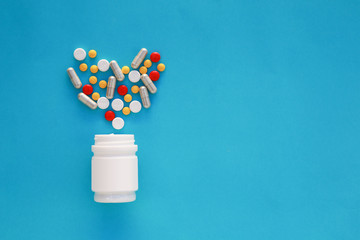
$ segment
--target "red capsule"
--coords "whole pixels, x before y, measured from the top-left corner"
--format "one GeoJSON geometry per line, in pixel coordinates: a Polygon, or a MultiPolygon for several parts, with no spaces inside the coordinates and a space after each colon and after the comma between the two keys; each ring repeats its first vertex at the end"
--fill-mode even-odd
{"type": "Polygon", "coordinates": [[[108,110],[105,114],[105,119],[109,121],[112,121],[115,117],[115,113],[114,112],[109,110],[109,112],[108,110]]]}
{"type": "Polygon", "coordinates": [[[117,90],[119,94],[123,96],[127,94],[128,90],[128,88],[124,85],[120,85],[117,90]]]}
{"type": "Polygon", "coordinates": [[[155,71],[150,72],[149,76],[152,81],[157,81],[159,79],[160,75],[160,73],[159,72],[154,70],[155,71]]]}
{"type": "Polygon", "coordinates": [[[150,59],[152,62],[159,62],[161,57],[160,58],[160,54],[157,52],[153,52],[152,54],[151,52],[150,59]]]}
{"type": "Polygon", "coordinates": [[[89,95],[93,93],[93,87],[91,85],[87,84],[85,85],[84,85],[82,89],[84,94],[89,95]]]}

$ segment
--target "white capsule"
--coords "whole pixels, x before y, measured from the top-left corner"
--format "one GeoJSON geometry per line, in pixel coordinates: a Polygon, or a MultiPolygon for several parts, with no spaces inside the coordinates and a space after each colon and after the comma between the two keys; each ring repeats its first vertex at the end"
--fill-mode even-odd
{"type": "Polygon", "coordinates": [[[131,111],[131,112],[136,113],[140,112],[140,111],[142,107],[140,102],[135,100],[131,102],[129,106],[131,111]]]}
{"type": "Polygon", "coordinates": [[[97,107],[97,103],[90,98],[90,97],[83,93],[79,93],[78,95],[78,99],[87,106],[92,109],[96,109],[97,107]]]}
{"type": "Polygon", "coordinates": [[[151,93],[153,94],[157,92],[157,89],[153,82],[147,74],[142,74],[141,77],[141,79],[144,84],[151,93]]]}
{"type": "Polygon", "coordinates": [[[118,117],[117,116],[114,120],[113,118],[112,125],[113,127],[118,130],[122,129],[124,126],[124,120],[122,118],[118,117]]]}
{"type": "Polygon", "coordinates": [[[104,72],[108,71],[109,67],[109,63],[106,59],[103,59],[99,60],[97,65],[99,70],[102,72],[104,72]]]}
{"type": "Polygon", "coordinates": [[[108,108],[110,103],[109,104],[109,100],[105,97],[100,97],[97,101],[98,106],[100,109],[104,109],[108,108]]]}
{"type": "Polygon", "coordinates": [[[114,96],[115,89],[116,85],[116,78],[114,76],[110,76],[108,79],[107,87],[106,96],[108,99],[112,99],[114,96]]]}
{"type": "Polygon", "coordinates": [[[124,105],[124,103],[121,99],[117,98],[113,100],[111,104],[111,105],[113,109],[113,110],[118,111],[122,110],[124,105]]]}
{"type": "Polygon", "coordinates": [[[118,64],[115,60],[113,60],[110,62],[110,66],[112,70],[113,71],[115,76],[118,81],[123,81],[125,77],[124,74],[123,74],[121,69],[118,64]]]}
{"type": "Polygon", "coordinates": [[[148,92],[146,87],[142,86],[141,88],[140,86],[140,94],[142,102],[144,108],[148,108],[152,105],[151,104],[148,92]]]}
{"type": "Polygon", "coordinates": [[[133,83],[137,83],[140,79],[140,75],[139,71],[136,70],[132,70],[132,72],[131,70],[128,76],[129,80],[133,83]]]}
{"type": "Polygon", "coordinates": [[[74,87],[78,89],[82,87],[82,84],[74,69],[71,67],[67,69],[67,72],[72,83],[74,87]]]}
{"type": "Polygon", "coordinates": [[[77,50],[76,48],[73,54],[75,59],[79,61],[81,61],[85,59],[86,57],[86,52],[85,50],[81,48],[77,48],[77,50]]]}
{"type": "Polygon", "coordinates": [[[143,48],[139,51],[139,52],[134,59],[131,64],[131,66],[133,69],[137,69],[143,61],[146,56],[148,52],[147,49],[143,48]]]}

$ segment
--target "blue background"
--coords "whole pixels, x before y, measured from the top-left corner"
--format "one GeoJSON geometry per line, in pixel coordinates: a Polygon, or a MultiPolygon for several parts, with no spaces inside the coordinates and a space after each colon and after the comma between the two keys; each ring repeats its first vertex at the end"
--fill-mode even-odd
{"type": "MultiPolygon", "coordinates": [[[[1,98],[0,239],[281,239],[360,239],[360,208],[360,76],[360,1],[87,1],[17,1],[0,1],[1,98]],[[98,50],[97,60],[86,59],[89,66],[101,58],[116,59],[120,65],[129,65],[140,48],[145,47],[150,51],[159,51],[167,68],[157,83],[158,93],[151,97],[152,108],[125,117],[125,129],[116,132],[103,116],[104,110],[91,110],[80,103],[66,73],[68,66],[79,67],[72,55],[76,47],[98,50]],[[95,134],[114,133],[134,133],[139,149],[139,189],[136,202],[127,204],[99,204],[94,202],[90,184],[91,145],[95,134]]],[[[88,71],[79,75],[85,84],[90,75],[88,71]]],[[[108,78],[108,74],[97,74],[99,80],[108,78]]]]}

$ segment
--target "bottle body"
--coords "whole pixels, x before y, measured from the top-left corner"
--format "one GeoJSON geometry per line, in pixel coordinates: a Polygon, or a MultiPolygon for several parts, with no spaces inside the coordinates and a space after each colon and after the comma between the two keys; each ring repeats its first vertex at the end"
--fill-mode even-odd
{"type": "Polygon", "coordinates": [[[136,155],[137,147],[134,143],[134,135],[122,134],[110,134],[108,135],[95,135],[95,145],[92,146],[92,151],[94,155],[92,158],[92,191],[95,192],[94,199],[96,202],[109,203],[130,202],[135,201],[136,197],[135,193],[138,189],[138,160],[136,155]]]}

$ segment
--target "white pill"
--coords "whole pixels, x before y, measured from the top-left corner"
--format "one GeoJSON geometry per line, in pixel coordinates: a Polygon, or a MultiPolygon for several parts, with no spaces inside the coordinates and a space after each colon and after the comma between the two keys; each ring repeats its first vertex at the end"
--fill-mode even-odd
{"type": "Polygon", "coordinates": [[[124,126],[124,120],[121,118],[120,117],[116,117],[112,122],[112,126],[116,129],[119,130],[123,128],[124,126]]]}
{"type": "Polygon", "coordinates": [[[75,48],[74,55],[73,53],[75,59],[79,61],[81,61],[85,59],[86,57],[86,52],[85,50],[81,48],[77,48],[76,50],[75,48]]]}
{"type": "Polygon", "coordinates": [[[113,110],[118,111],[122,110],[122,109],[124,105],[124,103],[121,99],[117,98],[113,100],[111,104],[111,105],[113,109],[113,110]]]}
{"type": "Polygon", "coordinates": [[[102,97],[98,99],[97,103],[99,108],[101,109],[105,109],[109,107],[109,101],[106,97],[102,97]]]}
{"type": "Polygon", "coordinates": [[[136,113],[140,112],[140,111],[142,107],[141,103],[138,101],[135,100],[131,102],[129,107],[130,107],[131,112],[136,113]]]}
{"type": "Polygon", "coordinates": [[[139,71],[136,70],[132,70],[129,74],[128,76],[130,81],[134,83],[137,83],[140,79],[140,75],[139,71]]]}
{"type": "Polygon", "coordinates": [[[103,59],[99,60],[97,65],[99,70],[103,72],[109,71],[108,70],[110,65],[108,61],[106,59],[103,59]]]}

